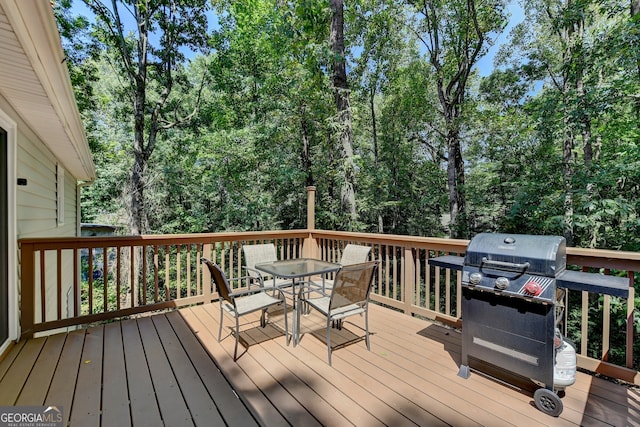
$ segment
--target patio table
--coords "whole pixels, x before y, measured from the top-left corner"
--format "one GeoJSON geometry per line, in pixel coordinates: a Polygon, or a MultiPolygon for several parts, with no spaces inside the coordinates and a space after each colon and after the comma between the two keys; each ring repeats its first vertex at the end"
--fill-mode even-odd
{"type": "MultiPolygon", "coordinates": [[[[321,275],[324,289],[324,281],[327,274],[338,271],[341,267],[341,264],[310,258],[299,258],[297,259],[281,260],[272,262],[255,264],[255,268],[274,277],[274,286],[276,277],[279,277],[292,280],[292,296],[293,306],[297,311],[296,297],[297,299],[296,285],[300,286],[303,282],[303,278],[312,276],[321,275]]],[[[299,327],[295,313],[292,320],[292,334],[294,347],[297,345],[299,336],[299,327]]],[[[286,289],[282,289],[283,292],[289,293],[286,289]]]]}

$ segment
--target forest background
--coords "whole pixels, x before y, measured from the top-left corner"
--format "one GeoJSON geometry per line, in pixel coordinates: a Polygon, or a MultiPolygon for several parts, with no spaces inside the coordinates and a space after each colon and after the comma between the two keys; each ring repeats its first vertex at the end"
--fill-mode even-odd
{"type": "Polygon", "coordinates": [[[640,249],[640,0],[523,0],[523,22],[508,27],[511,6],[503,0],[246,0],[113,0],[60,0],[54,5],[75,90],[97,169],[97,181],[82,190],[82,221],[119,225],[122,233],[179,233],[306,228],[306,185],[317,187],[316,226],[322,229],[428,236],[470,237],[480,231],[564,235],[570,245],[636,251],[640,249]],[[480,74],[478,64],[497,41],[501,43],[490,70],[480,74]]]}

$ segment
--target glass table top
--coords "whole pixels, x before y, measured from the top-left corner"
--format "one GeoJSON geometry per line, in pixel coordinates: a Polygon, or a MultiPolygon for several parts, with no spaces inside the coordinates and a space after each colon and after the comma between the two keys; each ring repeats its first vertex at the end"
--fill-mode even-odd
{"type": "Polygon", "coordinates": [[[255,268],[269,274],[280,277],[293,279],[294,278],[323,274],[339,270],[342,265],[335,263],[317,259],[305,258],[298,258],[300,259],[283,260],[266,263],[255,264],[255,268]]]}

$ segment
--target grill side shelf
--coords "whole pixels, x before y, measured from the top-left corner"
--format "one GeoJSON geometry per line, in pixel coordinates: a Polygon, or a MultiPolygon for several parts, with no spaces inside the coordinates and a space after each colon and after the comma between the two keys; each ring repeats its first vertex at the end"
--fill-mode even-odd
{"type": "Polygon", "coordinates": [[[461,271],[463,268],[464,261],[464,257],[447,255],[433,258],[429,258],[428,263],[435,266],[454,270],[461,271]]]}
{"type": "Polygon", "coordinates": [[[628,298],[629,292],[629,279],[621,277],[612,276],[593,273],[566,270],[557,277],[557,286],[568,289],[581,291],[585,290],[590,292],[620,297],[624,298],[628,298]]]}

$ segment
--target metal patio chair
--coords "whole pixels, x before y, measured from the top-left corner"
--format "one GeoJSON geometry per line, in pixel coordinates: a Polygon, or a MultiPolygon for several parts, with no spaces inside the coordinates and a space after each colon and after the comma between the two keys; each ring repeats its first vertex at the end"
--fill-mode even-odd
{"type": "MultiPolygon", "coordinates": [[[[244,315],[258,311],[262,311],[260,319],[260,325],[264,328],[267,323],[266,317],[267,309],[273,306],[280,304],[284,304],[285,341],[287,340],[288,334],[287,308],[286,299],[283,293],[277,288],[281,298],[276,298],[266,292],[263,288],[251,289],[244,291],[233,292],[226,276],[219,266],[210,260],[203,257],[200,261],[207,266],[211,275],[212,281],[215,285],[220,297],[220,320],[218,338],[218,342],[220,342],[222,333],[224,312],[235,318],[235,335],[234,362],[237,358],[237,354],[239,337],[239,318],[244,315]]],[[[248,276],[231,279],[236,280],[248,279],[248,276]]]]}
{"type": "MultiPolygon", "coordinates": [[[[340,262],[341,266],[363,263],[368,261],[371,250],[371,246],[367,246],[352,244],[347,244],[343,250],[340,262]]],[[[325,278],[322,285],[323,292],[328,292],[334,287],[334,280],[325,278]]]]}
{"type": "Polygon", "coordinates": [[[269,276],[261,272],[255,268],[256,264],[272,262],[278,260],[277,257],[275,245],[271,243],[269,244],[265,244],[243,245],[242,247],[245,260],[245,269],[248,275],[255,281],[259,282],[260,286],[267,289],[274,288],[281,288],[293,286],[291,280],[288,280],[269,276]]]}
{"type": "Polygon", "coordinates": [[[370,344],[368,322],[368,312],[369,298],[373,282],[378,266],[378,261],[368,262],[343,266],[336,275],[333,288],[328,296],[314,287],[307,286],[300,289],[300,301],[305,304],[299,304],[296,313],[298,324],[300,324],[300,315],[303,305],[317,310],[326,317],[326,335],[329,365],[332,365],[332,353],[331,334],[332,324],[335,324],[338,329],[342,329],[343,321],[347,317],[359,314],[364,314],[365,325],[364,329],[367,348],[370,352],[370,344]],[[320,296],[312,296],[316,294],[320,296]]]}

